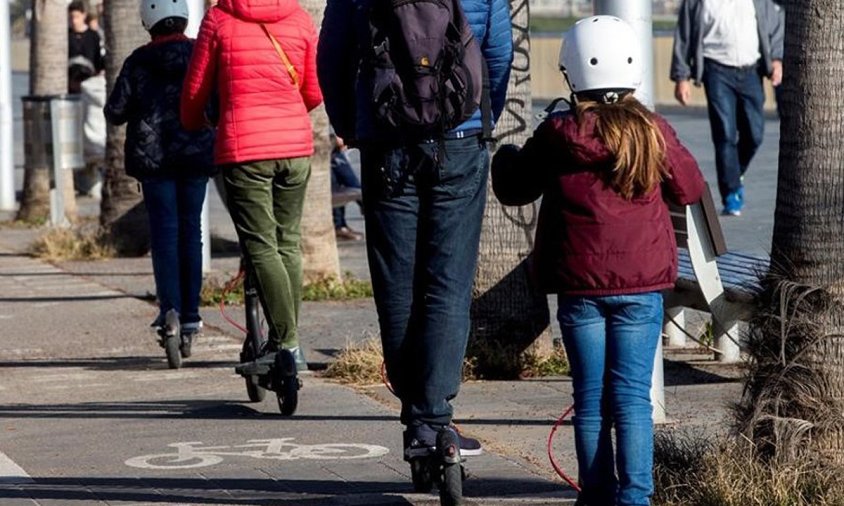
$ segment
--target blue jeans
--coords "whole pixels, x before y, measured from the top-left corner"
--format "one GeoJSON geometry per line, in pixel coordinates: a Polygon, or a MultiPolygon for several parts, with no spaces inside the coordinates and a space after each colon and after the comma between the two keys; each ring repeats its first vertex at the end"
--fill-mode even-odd
{"type": "MultiPolygon", "coordinates": [[[[351,188],[356,189],[361,188],[361,184],[353,169],[348,157],[344,151],[338,150],[334,150],[331,156],[331,181],[332,191],[338,191],[344,188],[351,188]]],[[[345,205],[332,208],[332,215],[335,228],[336,229],[348,226],[345,217],[345,205]]]]}
{"type": "Polygon", "coordinates": [[[658,291],[644,294],[594,297],[560,296],[558,315],[565,348],[571,365],[575,411],[573,419],[581,492],[578,503],[592,506],[647,506],[653,491],[653,427],[650,391],[655,352],[660,336],[663,315],[662,296],[658,291]],[[616,447],[614,451],[611,431],[614,425],[616,432],[616,447]]]}
{"type": "Polygon", "coordinates": [[[756,66],[740,68],[725,66],[706,58],[704,65],[703,82],[707,99],[712,139],[715,149],[715,160],[720,194],[723,202],[728,194],[735,192],[741,187],[741,177],[746,171],[752,159],[763,140],[764,130],[764,117],[763,113],[764,95],[761,77],[756,66]]]}
{"type": "Polygon", "coordinates": [[[469,331],[469,312],[486,192],[489,158],[488,150],[477,136],[384,149],[371,147],[362,149],[362,174],[368,257],[388,376],[402,404],[401,421],[406,425],[425,423],[437,425],[450,423],[453,411],[449,401],[458,394],[469,331]]]}
{"type": "Polygon", "coordinates": [[[208,177],[179,179],[159,178],[142,181],[143,195],[150,222],[152,261],[161,321],[168,310],[174,309],[179,313],[182,324],[200,322],[199,307],[199,298],[202,282],[202,248],[200,224],[202,208],[206,193],[208,177]]]}

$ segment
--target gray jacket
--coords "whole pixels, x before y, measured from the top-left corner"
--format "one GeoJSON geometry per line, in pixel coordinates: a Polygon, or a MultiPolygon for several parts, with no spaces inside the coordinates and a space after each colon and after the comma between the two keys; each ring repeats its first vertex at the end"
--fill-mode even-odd
{"type": "MultiPolygon", "coordinates": [[[[679,13],[677,26],[675,31],[670,78],[674,81],[693,79],[696,83],[700,83],[703,73],[703,32],[702,28],[703,0],[683,0],[679,13]]],[[[754,0],[760,44],[760,52],[762,56],[760,63],[764,66],[759,69],[767,76],[773,73],[772,60],[782,60],[784,35],[784,10],[769,0],[754,0]]]]}

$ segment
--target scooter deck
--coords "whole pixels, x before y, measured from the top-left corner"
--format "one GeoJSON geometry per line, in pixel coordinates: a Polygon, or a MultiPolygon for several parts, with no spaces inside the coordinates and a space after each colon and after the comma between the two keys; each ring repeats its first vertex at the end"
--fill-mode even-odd
{"type": "Polygon", "coordinates": [[[269,353],[253,361],[242,363],[235,367],[235,372],[242,376],[264,376],[269,374],[275,363],[276,357],[276,353],[269,353]]]}

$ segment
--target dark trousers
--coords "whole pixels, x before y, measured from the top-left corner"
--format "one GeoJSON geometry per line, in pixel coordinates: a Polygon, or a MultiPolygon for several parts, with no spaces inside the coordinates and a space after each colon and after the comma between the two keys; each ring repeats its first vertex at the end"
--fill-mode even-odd
{"type": "Polygon", "coordinates": [[[182,324],[200,322],[199,305],[202,276],[201,212],[206,193],[208,177],[178,179],[174,178],[153,178],[142,181],[143,195],[150,222],[152,262],[160,313],[156,322],[163,324],[165,314],[172,308],[179,313],[182,324]]]}
{"type": "MultiPolygon", "coordinates": [[[[336,150],[332,153],[331,160],[331,180],[332,192],[336,192],[345,188],[354,189],[360,189],[361,185],[360,181],[354,171],[349,159],[344,151],[336,150]]],[[[337,206],[332,209],[332,215],[335,229],[337,229],[348,226],[345,217],[345,205],[337,206]]]]}
{"type": "Polygon", "coordinates": [[[740,68],[725,66],[706,58],[704,65],[703,82],[707,99],[712,139],[715,149],[715,158],[719,190],[723,201],[728,194],[738,191],[742,184],[741,180],[763,139],[764,129],[764,118],[763,114],[764,96],[761,77],[756,66],[740,68]]]}
{"type": "Polygon", "coordinates": [[[362,148],[362,174],[368,257],[388,376],[402,403],[401,421],[405,424],[449,424],[453,413],[450,401],[458,394],[469,331],[469,312],[486,192],[489,158],[488,150],[478,137],[417,144],[392,149],[362,148]]]}

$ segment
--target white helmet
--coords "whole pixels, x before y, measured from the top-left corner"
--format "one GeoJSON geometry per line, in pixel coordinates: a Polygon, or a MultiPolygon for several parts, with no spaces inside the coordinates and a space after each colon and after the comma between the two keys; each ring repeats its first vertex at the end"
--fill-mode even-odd
{"type": "Polygon", "coordinates": [[[612,16],[602,15],[581,19],[564,34],[559,62],[561,70],[567,78],[572,91],[576,93],[592,90],[636,90],[642,82],[643,64],[639,40],[633,28],[625,20],[612,16]]]}
{"type": "Polygon", "coordinates": [[[141,0],[140,10],[140,14],[143,26],[147,31],[151,30],[159,21],[171,17],[176,17],[189,19],[187,0],[141,0]]]}

